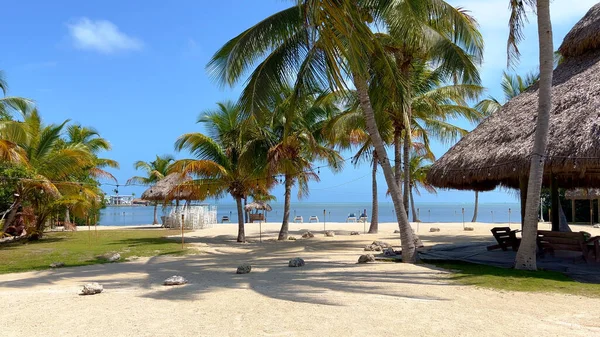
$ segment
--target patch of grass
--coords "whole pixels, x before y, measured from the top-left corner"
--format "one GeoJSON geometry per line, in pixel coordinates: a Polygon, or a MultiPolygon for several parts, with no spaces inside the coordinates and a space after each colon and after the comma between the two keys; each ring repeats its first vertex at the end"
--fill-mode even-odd
{"type": "Polygon", "coordinates": [[[487,288],[511,291],[534,292],[541,292],[562,293],[590,297],[600,297],[600,285],[596,284],[580,283],[559,272],[547,271],[527,271],[502,268],[490,266],[458,262],[437,262],[432,264],[438,267],[451,270],[453,274],[450,278],[457,283],[468,285],[474,285],[487,288]]]}
{"type": "Polygon", "coordinates": [[[105,259],[98,257],[110,253],[119,253],[122,260],[132,256],[142,257],[173,254],[179,255],[188,253],[188,247],[182,250],[181,243],[174,240],[170,240],[165,237],[181,233],[175,230],[134,230],[105,230],[96,232],[47,232],[42,240],[29,242],[26,241],[0,245],[0,274],[48,269],[50,264],[54,262],[64,262],[67,267],[106,263],[105,259]]]}

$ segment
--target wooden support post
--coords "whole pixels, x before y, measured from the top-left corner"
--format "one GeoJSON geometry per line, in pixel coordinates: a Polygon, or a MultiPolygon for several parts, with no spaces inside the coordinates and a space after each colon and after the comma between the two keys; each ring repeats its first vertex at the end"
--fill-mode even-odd
{"type": "Polygon", "coordinates": [[[575,199],[573,199],[571,200],[572,216],[572,223],[575,223],[576,213],[575,203],[575,199]]]}
{"type": "Polygon", "coordinates": [[[559,231],[559,224],[560,220],[559,211],[559,196],[557,180],[552,173],[550,178],[551,182],[551,197],[552,219],[552,231],[559,231]]]}
{"type": "Polygon", "coordinates": [[[598,204],[598,209],[597,211],[598,221],[600,224],[600,200],[599,198],[597,202],[598,204]]]}
{"type": "Polygon", "coordinates": [[[521,208],[520,207],[521,213],[521,227],[523,228],[526,206],[527,195],[528,183],[528,177],[526,176],[521,176],[519,179],[520,194],[521,208]]]}
{"type": "Polygon", "coordinates": [[[590,199],[590,225],[593,225],[593,199],[590,199]]]}

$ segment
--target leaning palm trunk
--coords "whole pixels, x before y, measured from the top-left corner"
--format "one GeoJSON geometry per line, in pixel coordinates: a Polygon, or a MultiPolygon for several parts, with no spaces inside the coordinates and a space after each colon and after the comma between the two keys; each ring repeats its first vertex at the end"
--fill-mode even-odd
{"type": "Polygon", "coordinates": [[[377,127],[372,107],[368,93],[368,85],[365,79],[360,78],[355,75],[354,82],[358,95],[361,107],[365,116],[366,125],[372,142],[378,155],[381,167],[382,167],[387,184],[391,194],[399,227],[402,249],[402,258],[403,262],[415,263],[418,257],[416,250],[415,239],[417,239],[412,230],[403,204],[402,195],[398,186],[387,155],[384,144],[377,127]]]}
{"type": "Polygon", "coordinates": [[[153,225],[155,225],[159,223],[158,221],[157,214],[157,208],[158,204],[159,203],[155,202],[154,207],[154,216],[153,225]]]}
{"type": "Polygon", "coordinates": [[[12,205],[4,220],[4,224],[2,230],[4,231],[9,226],[13,224],[11,223],[15,220],[16,214],[18,210],[21,206],[21,198],[20,196],[15,198],[15,200],[12,205]]]}
{"type": "Polygon", "coordinates": [[[369,233],[373,234],[378,232],[378,202],[377,173],[377,169],[378,161],[376,151],[373,151],[373,159],[372,182],[372,202],[371,223],[369,229],[369,233]]]}
{"type": "MultiPolygon", "coordinates": [[[[410,152],[411,138],[410,125],[407,124],[404,129],[404,134],[403,153],[404,187],[403,191],[404,193],[403,198],[405,208],[408,212],[409,193],[410,185],[410,152]]],[[[407,109],[407,116],[410,121],[411,115],[411,110],[410,105],[407,109]]]]}
{"type": "Polygon", "coordinates": [[[475,191],[475,198],[474,213],[473,217],[471,221],[471,222],[475,222],[477,221],[478,211],[478,191],[475,191]]]}
{"type": "Polygon", "coordinates": [[[537,8],[540,68],[538,111],[534,142],[531,159],[526,205],[521,244],[516,256],[515,269],[532,270],[537,270],[536,255],[536,244],[538,224],[538,207],[540,203],[540,194],[542,183],[544,164],[544,155],[546,151],[547,140],[549,128],[549,117],[552,104],[551,95],[553,64],[553,47],[549,0],[537,0],[537,8]]]}
{"type": "Polygon", "coordinates": [[[402,153],[401,155],[402,146],[401,142],[400,131],[396,130],[394,132],[394,173],[396,185],[400,188],[400,191],[402,191],[402,187],[401,180],[402,172],[401,159],[402,153]]]}
{"type": "Polygon", "coordinates": [[[235,197],[237,206],[238,220],[238,233],[237,242],[245,242],[245,229],[244,216],[244,212],[242,204],[242,197],[238,196],[239,197],[235,197]]]}
{"type": "Polygon", "coordinates": [[[66,224],[64,225],[72,223],[71,222],[70,217],[70,211],[68,207],[66,207],[65,214],[64,222],[66,224]]]}
{"type": "Polygon", "coordinates": [[[420,220],[418,217],[418,215],[415,207],[413,189],[412,184],[410,187],[410,201],[412,213],[413,222],[420,222],[420,220]]]}
{"type": "Polygon", "coordinates": [[[286,174],[285,177],[285,182],[284,205],[284,214],[281,228],[279,233],[278,240],[286,240],[288,236],[289,227],[289,223],[290,209],[291,198],[292,178],[286,174]]]}

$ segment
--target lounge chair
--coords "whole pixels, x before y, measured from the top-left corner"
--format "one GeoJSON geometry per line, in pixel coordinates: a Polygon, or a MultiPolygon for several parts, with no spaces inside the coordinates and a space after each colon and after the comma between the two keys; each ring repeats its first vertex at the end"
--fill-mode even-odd
{"type": "Polygon", "coordinates": [[[354,213],[350,213],[347,218],[347,221],[345,222],[357,222],[357,218],[355,214],[354,213]]]}
{"type": "Polygon", "coordinates": [[[296,223],[303,223],[303,217],[301,216],[295,216],[294,221],[296,223]]]}
{"type": "Polygon", "coordinates": [[[369,220],[368,219],[367,215],[363,213],[363,215],[362,213],[358,221],[360,222],[364,222],[363,221],[365,222],[369,220]]]}
{"type": "Polygon", "coordinates": [[[521,230],[511,230],[510,227],[495,227],[491,229],[491,231],[498,244],[489,246],[488,245],[487,250],[489,251],[500,248],[504,251],[507,251],[508,247],[512,247],[513,251],[517,251],[519,247],[521,239],[516,237],[516,233],[521,230]]]}
{"type": "Polygon", "coordinates": [[[221,223],[227,222],[229,223],[230,221],[229,216],[222,216],[221,223]]]}
{"type": "Polygon", "coordinates": [[[319,220],[317,216],[313,215],[314,216],[310,216],[309,220],[309,224],[310,223],[314,221],[315,222],[319,222],[319,220]]]}

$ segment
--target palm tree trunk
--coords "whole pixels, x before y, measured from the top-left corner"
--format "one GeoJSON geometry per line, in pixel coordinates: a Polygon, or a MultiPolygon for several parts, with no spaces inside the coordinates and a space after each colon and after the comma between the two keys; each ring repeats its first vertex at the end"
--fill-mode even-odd
{"type": "Polygon", "coordinates": [[[64,221],[65,224],[70,223],[71,223],[70,216],[70,211],[68,207],[66,207],[64,221]]]}
{"type": "MultiPolygon", "coordinates": [[[[410,186],[410,154],[411,136],[410,125],[405,125],[404,132],[403,154],[404,188],[403,193],[404,191],[404,205],[406,210],[408,211],[409,194],[410,186]]],[[[408,121],[410,121],[411,115],[410,103],[407,109],[407,113],[408,121]]]]}
{"type": "Polygon", "coordinates": [[[474,213],[473,217],[471,221],[471,222],[475,222],[477,221],[478,211],[478,191],[475,191],[475,198],[474,213]]]}
{"type": "Polygon", "coordinates": [[[551,95],[553,64],[553,53],[552,28],[550,14],[550,0],[537,0],[537,11],[539,44],[540,72],[538,110],[534,142],[532,152],[527,193],[525,220],[523,225],[522,240],[515,261],[515,269],[537,270],[536,251],[536,244],[538,224],[537,214],[540,201],[544,164],[544,155],[546,151],[547,139],[549,128],[549,117],[552,104],[551,95]]]}
{"type": "Polygon", "coordinates": [[[238,231],[237,242],[245,242],[245,229],[244,216],[244,212],[242,204],[242,197],[237,196],[239,197],[235,197],[237,206],[238,220],[238,231]]]}
{"type": "Polygon", "coordinates": [[[289,227],[289,223],[291,198],[292,178],[286,174],[285,177],[285,182],[284,205],[284,214],[280,231],[278,236],[278,240],[286,240],[288,236],[289,227]]]}
{"type": "Polygon", "coordinates": [[[401,142],[401,138],[400,136],[401,132],[398,128],[394,132],[394,173],[396,185],[399,187],[400,191],[402,191],[401,176],[402,176],[401,153],[402,147],[401,142]]]}
{"type": "Polygon", "coordinates": [[[247,212],[245,207],[247,204],[247,196],[244,196],[243,200],[244,200],[243,206],[244,210],[244,222],[247,223],[249,222],[248,217],[248,210],[247,212]]]}
{"type": "MultiPolygon", "coordinates": [[[[17,211],[18,211],[19,207],[21,207],[21,198],[20,196],[15,198],[15,200],[11,206],[11,207],[10,211],[6,215],[2,231],[6,230],[7,227],[10,226],[15,219],[17,211]]],[[[21,195],[21,192],[17,194],[21,195]]]]}
{"type": "Polygon", "coordinates": [[[420,222],[420,220],[418,217],[418,215],[415,207],[413,190],[413,186],[411,184],[410,189],[410,200],[411,208],[412,212],[413,222],[420,222]]]}
{"type": "Polygon", "coordinates": [[[156,203],[155,202],[154,209],[154,214],[153,225],[160,223],[158,222],[157,213],[157,208],[158,204],[156,203]]]}
{"type": "Polygon", "coordinates": [[[368,233],[374,234],[378,232],[378,199],[377,176],[377,168],[378,162],[377,155],[376,151],[373,151],[373,159],[372,182],[372,203],[371,222],[368,233]]]}
{"type": "Polygon", "coordinates": [[[398,186],[387,155],[384,144],[377,127],[374,114],[368,93],[368,84],[366,80],[354,75],[354,82],[358,95],[361,107],[365,116],[366,124],[372,142],[378,154],[380,164],[383,170],[386,181],[391,194],[398,223],[400,234],[402,249],[402,256],[403,262],[413,263],[417,261],[418,257],[416,249],[415,239],[418,239],[412,230],[403,204],[402,195],[398,186]]]}

